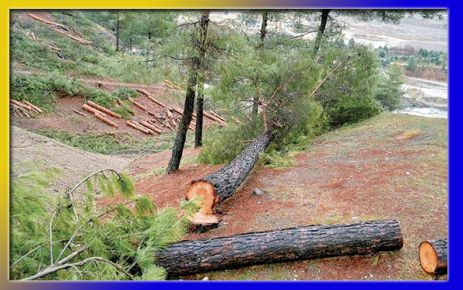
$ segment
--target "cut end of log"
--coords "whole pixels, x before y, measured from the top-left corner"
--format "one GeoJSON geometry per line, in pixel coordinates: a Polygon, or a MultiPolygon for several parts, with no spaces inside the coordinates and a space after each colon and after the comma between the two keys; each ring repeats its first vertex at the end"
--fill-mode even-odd
{"type": "Polygon", "coordinates": [[[435,273],[438,263],[438,257],[436,252],[431,243],[424,241],[426,242],[422,242],[419,248],[419,252],[420,262],[422,267],[425,272],[430,273],[435,273]]]}
{"type": "Polygon", "coordinates": [[[201,208],[200,207],[199,213],[206,215],[214,215],[213,209],[217,202],[218,197],[215,189],[212,184],[205,180],[194,180],[191,184],[186,194],[186,200],[197,200],[198,204],[201,208]]]}
{"type": "Polygon", "coordinates": [[[197,226],[195,225],[210,226],[216,225],[218,224],[220,220],[219,219],[216,215],[212,214],[204,214],[200,212],[195,213],[195,214],[188,218],[192,225],[197,226]]]}

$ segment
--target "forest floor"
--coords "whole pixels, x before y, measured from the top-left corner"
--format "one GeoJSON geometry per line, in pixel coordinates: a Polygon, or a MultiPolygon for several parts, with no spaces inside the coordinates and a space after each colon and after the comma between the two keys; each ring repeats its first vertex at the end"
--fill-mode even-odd
{"type": "MultiPolygon", "coordinates": [[[[186,279],[201,279],[206,276],[212,280],[342,280],[346,279],[365,280],[431,280],[431,276],[425,274],[420,267],[417,254],[418,245],[422,240],[447,237],[448,224],[447,205],[447,125],[446,120],[385,113],[368,121],[336,130],[315,139],[309,149],[295,156],[295,166],[281,169],[271,169],[260,166],[255,169],[240,190],[223,205],[223,221],[218,228],[202,234],[188,234],[184,239],[195,239],[225,236],[252,231],[259,231],[314,224],[352,223],[377,219],[396,219],[400,223],[404,238],[404,248],[395,252],[384,252],[370,256],[342,257],[255,266],[182,277],[186,279]],[[258,196],[251,193],[256,188],[264,190],[265,194],[258,196]]],[[[176,206],[182,200],[191,180],[201,177],[221,167],[196,164],[197,150],[187,148],[181,169],[173,175],[164,175],[164,168],[168,161],[169,151],[132,161],[128,169],[136,179],[137,194],[149,195],[159,207],[176,206]]]]}

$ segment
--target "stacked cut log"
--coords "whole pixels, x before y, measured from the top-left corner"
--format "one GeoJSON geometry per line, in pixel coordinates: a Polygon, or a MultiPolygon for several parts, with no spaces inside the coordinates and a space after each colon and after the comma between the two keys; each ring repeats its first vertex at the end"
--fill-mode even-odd
{"type": "MultiPolygon", "coordinates": [[[[120,118],[122,117],[118,114],[106,108],[91,101],[89,101],[81,107],[88,112],[94,115],[97,119],[110,126],[115,128],[119,128],[119,126],[114,122],[109,119],[108,116],[109,115],[116,118],[120,118]]],[[[80,113],[75,110],[73,110],[77,113],[80,113]]]]}
{"type": "Polygon", "coordinates": [[[40,114],[44,112],[38,107],[34,105],[27,101],[20,101],[11,99],[10,102],[11,113],[13,116],[24,117],[30,118],[34,116],[34,114],[40,114]]]}
{"type": "Polygon", "coordinates": [[[228,237],[178,242],[155,254],[155,264],[165,268],[171,276],[175,276],[227,269],[252,265],[338,256],[365,255],[383,251],[397,250],[403,248],[403,238],[398,221],[393,220],[385,220],[343,225],[308,226],[262,232],[246,233],[228,237]]]}
{"type": "Polygon", "coordinates": [[[140,124],[149,129],[159,134],[163,133],[162,132],[162,130],[161,130],[155,126],[151,124],[146,121],[139,121],[140,124]]]}
{"type": "Polygon", "coordinates": [[[190,220],[194,226],[198,226],[209,227],[218,224],[219,219],[215,214],[215,207],[233,195],[238,187],[242,184],[253,168],[259,157],[260,152],[264,151],[274,137],[272,131],[268,131],[258,137],[234,159],[228,164],[219,170],[198,180],[193,180],[186,194],[186,200],[199,200],[200,210],[190,220]]]}
{"type": "Polygon", "coordinates": [[[422,242],[419,247],[419,252],[420,264],[424,271],[430,274],[437,275],[442,275],[447,273],[447,242],[446,238],[441,240],[430,240],[422,242]]]}
{"type": "Polygon", "coordinates": [[[148,135],[152,135],[155,133],[152,130],[134,121],[130,120],[129,120],[125,122],[127,123],[126,124],[131,127],[144,133],[148,135]]]}

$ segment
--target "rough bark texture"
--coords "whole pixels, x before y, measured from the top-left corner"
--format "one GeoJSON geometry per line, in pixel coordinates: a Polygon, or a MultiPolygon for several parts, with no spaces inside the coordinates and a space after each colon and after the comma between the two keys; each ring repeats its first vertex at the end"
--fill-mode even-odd
{"type": "Polygon", "coordinates": [[[155,259],[156,264],[165,268],[171,276],[175,276],[203,272],[261,264],[336,256],[357,255],[363,255],[383,251],[400,249],[403,245],[403,239],[398,221],[393,220],[386,220],[344,225],[314,226],[299,227],[280,230],[242,234],[229,237],[191,241],[185,241],[174,244],[156,254],[155,259]]]}
{"type": "Polygon", "coordinates": [[[198,84],[198,93],[196,103],[196,114],[195,135],[195,147],[197,147],[202,146],[202,142],[203,122],[203,113],[204,91],[204,77],[200,75],[200,80],[198,84]]]}
{"type": "MultiPolygon", "coordinates": [[[[194,108],[195,90],[197,82],[198,69],[201,65],[201,58],[204,58],[206,48],[205,48],[209,18],[209,11],[205,11],[201,17],[199,47],[197,44],[196,48],[200,53],[200,57],[192,57],[192,64],[190,68],[189,77],[187,85],[185,101],[182,117],[178,125],[177,134],[172,151],[172,155],[167,168],[167,173],[170,174],[177,170],[178,170],[183,152],[187,131],[191,121],[194,108]]],[[[193,43],[197,43],[199,42],[193,38],[193,43]]]]}
{"type": "Polygon", "coordinates": [[[446,238],[441,240],[431,240],[425,241],[421,243],[419,248],[420,260],[421,265],[424,271],[430,274],[440,275],[447,274],[447,242],[446,238]]]}
{"type": "Polygon", "coordinates": [[[218,171],[207,176],[203,179],[213,184],[220,201],[221,202],[230,197],[243,182],[252,170],[259,157],[260,152],[265,150],[273,138],[271,131],[267,131],[256,139],[231,162],[218,171]]]}
{"type": "Polygon", "coordinates": [[[321,43],[326,27],[328,17],[329,13],[332,10],[328,9],[324,9],[320,12],[322,12],[321,18],[321,22],[318,31],[315,41],[314,46],[314,53],[315,55],[318,51],[320,47],[321,43]]]}

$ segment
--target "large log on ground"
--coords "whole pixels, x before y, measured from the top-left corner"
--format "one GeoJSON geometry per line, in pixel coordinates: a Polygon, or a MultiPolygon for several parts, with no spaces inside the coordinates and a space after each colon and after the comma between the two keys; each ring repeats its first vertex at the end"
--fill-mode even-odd
{"type": "Polygon", "coordinates": [[[199,198],[199,202],[201,206],[200,211],[190,220],[194,224],[206,225],[216,223],[218,220],[214,213],[214,209],[216,205],[224,201],[234,194],[235,190],[242,184],[253,168],[259,157],[260,152],[265,150],[273,138],[272,131],[268,131],[258,137],[233,160],[230,163],[219,170],[201,179],[192,181],[190,186],[186,194],[186,199],[190,200],[199,198]]]}
{"type": "Polygon", "coordinates": [[[130,97],[127,99],[137,107],[143,110],[143,111],[147,111],[147,108],[132,98],[130,97]]]}
{"type": "Polygon", "coordinates": [[[403,247],[403,238],[398,221],[392,220],[385,220],[343,225],[308,226],[261,232],[248,233],[227,237],[189,241],[184,241],[174,244],[159,252],[155,256],[155,264],[165,268],[170,275],[174,276],[241,267],[252,265],[328,257],[354,255],[364,255],[381,251],[396,250],[403,247]]]}
{"type": "Polygon", "coordinates": [[[133,121],[129,120],[125,122],[127,123],[126,124],[131,127],[142,132],[146,134],[153,134],[155,133],[151,130],[133,121]]]}
{"type": "Polygon", "coordinates": [[[163,133],[162,132],[162,130],[161,130],[155,126],[154,126],[151,124],[145,121],[139,121],[140,124],[145,127],[159,134],[163,133]]]}
{"type": "Polygon", "coordinates": [[[121,119],[122,118],[121,115],[114,112],[113,111],[91,101],[88,101],[87,104],[92,107],[105,113],[113,117],[121,119]]]}
{"type": "Polygon", "coordinates": [[[419,249],[420,264],[424,271],[430,274],[441,275],[447,273],[447,242],[446,238],[441,240],[431,240],[425,241],[420,244],[419,249]]]}

